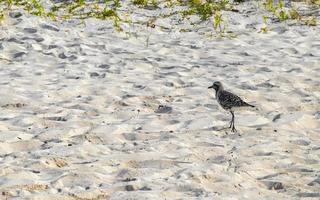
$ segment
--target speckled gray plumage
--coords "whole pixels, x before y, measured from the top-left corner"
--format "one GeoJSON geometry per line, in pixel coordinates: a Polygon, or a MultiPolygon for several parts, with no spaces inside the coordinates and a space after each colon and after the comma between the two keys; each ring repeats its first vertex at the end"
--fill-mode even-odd
{"type": "Polygon", "coordinates": [[[239,107],[245,107],[249,106],[250,107],[254,107],[254,106],[247,103],[242,100],[241,98],[234,94],[230,92],[223,90],[221,91],[219,91],[216,93],[217,97],[216,95],[217,100],[222,107],[223,108],[226,110],[232,110],[232,108],[239,107]]]}

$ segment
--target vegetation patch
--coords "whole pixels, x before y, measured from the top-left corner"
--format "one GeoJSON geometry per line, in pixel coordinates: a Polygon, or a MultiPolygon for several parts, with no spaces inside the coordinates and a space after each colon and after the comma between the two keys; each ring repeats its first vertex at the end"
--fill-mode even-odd
{"type": "MultiPolygon", "coordinates": [[[[285,8],[283,0],[279,0],[276,2],[273,0],[266,0],[264,3],[265,8],[272,13],[273,16],[281,21],[290,20],[296,20],[299,22],[301,22],[306,25],[312,26],[316,26],[317,25],[317,21],[316,16],[310,16],[306,17],[300,14],[297,9],[293,7],[289,8],[285,8]]],[[[309,0],[311,1],[305,1],[311,5],[318,7],[319,10],[320,8],[320,0],[309,0]]]]}
{"type": "MultiPolygon", "coordinates": [[[[165,4],[167,8],[173,8],[179,6],[178,12],[174,11],[170,14],[156,16],[149,20],[151,22],[145,23],[148,27],[154,28],[156,26],[152,23],[158,18],[165,18],[174,15],[181,15],[183,19],[188,19],[192,16],[198,16],[200,22],[211,20],[212,22],[212,29],[221,34],[225,33],[227,23],[223,15],[224,11],[233,11],[234,4],[242,3],[242,0],[168,0],[131,0],[126,2],[118,0],[75,0],[57,1],[51,0],[49,5],[41,0],[0,0],[0,21],[3,21],[10,10],[17,8],[21,8],[33,15],[41,17],[46,17],[55,20],[67,20],[76,18],[82,20],[90,18],[96,18],[102,20],[112,20],[116,31],[123,31],[122,24],[126,23],[128,24],[132,23],[130,15],[131,11],[125,12],[121,9],[125,3],[131,8],[148,9],[160,10],[164,8],[159,5],[165,4]]],[[[264,8],[269,11],[273,17],[279,19],[280,21],[295,20],[307,25],[314,26],[317,24],[317,19],[313,16],[303,17],[295,8],[285,8],[283,0],[273,1],[275,0],[264,0],[264,8]]],[[[320,0],[307,0],[307,3],[320,7],[320,0]]],[[[266,32],[267,28],[261,31],[266,32]]]]}

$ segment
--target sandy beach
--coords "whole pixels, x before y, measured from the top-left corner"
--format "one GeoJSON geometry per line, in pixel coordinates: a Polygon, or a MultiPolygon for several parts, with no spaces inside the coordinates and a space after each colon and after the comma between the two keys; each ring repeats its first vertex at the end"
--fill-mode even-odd
{"type": "MultiPolygon", "coordinates": [[[[288,21],[270,23],[268,33],[259,32],[263,24],[262,17],[267,11],[259,8],[255,2],[250,1],[237,5],[238,12],[224,11],[230,37],[218,37],[206,21],[193,26],[196,17],[183,20],[174,15],[168,18],[159,18],[154,21],[154,28],[143,25],[123,25],[126,32],[117,32],[113,27],[112,22],[95,19],[59,21],[33,16],[20,9],[12,9],[0,28],[0,199],[77,199],[81,200],[96,199],[125,200],[186,199],[320,199],[320,26],[305,26],[288,21]],[[226,88],[257,107],[236,113],[237,134],[221,128],[228,126],[231,116],[217,104],[213,90],[207,90],[214,80],[223,82],[226,88]]],[[[153,10],[132,9],[132,20],[140,20],[160,14],[153,10]]],[[[320,23],[320,14],[316,17],[320,23]]]]}

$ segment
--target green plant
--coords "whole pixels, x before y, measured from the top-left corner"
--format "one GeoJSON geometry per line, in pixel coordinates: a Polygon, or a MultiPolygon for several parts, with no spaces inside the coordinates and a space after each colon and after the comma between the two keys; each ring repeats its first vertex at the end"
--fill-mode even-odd
{"type": "Polygon", "coordinates": [[[275,5],[274,6],[273,0],[267,0],[265,5],[267,9],[268,10],[273,13],[273,15],[279,19],[281,21],[283,21],[289,19],[289,15],[286,10],[285,10],[283,1],[281,0],[279,0],[277,4],[275,5]]]}
{"type": "Polygon", "coordinates": [[[146,7],[148,4],[148,0],[133,0],[133,4],[136,5],[146,7]]]}
{"type": "Polygon", "coordinates": [[[180,13],[184,16],[192,15],[195,14],[199,16],[202,21],[208,20],[213,14],[216,11],[220,11],[226,9],[230,4],[229,5],[229,0],[209,1],[204,2],[204,3],[200,0],[190,0],[189,3],[189,9],[183,11],[180,13]]]}
{"type": "Polygon", "coordinates": [[[4,11],[1,10],[0,13],[0,23],[4,20],[5,16],[4,11]]]}
{"type": "Polygon", "coordinates": [[[144,8],[149,7],[157,8],[158,5],[157,0],[133,0],[133,4],[144,8]]]}
{"type": "Polygon", "coordinates": [[[262,16],[263,20],[263,24],[261,28],[260,29],[259,33],[267,33],[268,31],[267,25],[267,21],[268,17],[266,16],[262,16]]]}
{"type": "Polygon", "coordinates": [[[216,31],[219,27],[219,31],[222,32],[221,23],[223,22],[222,17],[222,15],[219,11],[215,13],[213,22],[213,26],[216,31]]]}
{"type": "Polygon", "coordinates": [[[45,15],[45,10],[44,8],[38,0],[32,0],[32,4],[31,8],[32,6],[32,11],[30,13],[37,16],[45,16],[46,14],[45,15]]]}
{"type": "Polygon", "coordinates": [[[315,5],[320,6],[320,0],[310,0],[310,4],[311,3],[315,5]]]}
{"type": "Polygon", "coordinates": [[[289,15],[291,19],[295,19],[300,20],[301,18],[301,16],[296,9],[291,8],[289,11],[289,15]]]}

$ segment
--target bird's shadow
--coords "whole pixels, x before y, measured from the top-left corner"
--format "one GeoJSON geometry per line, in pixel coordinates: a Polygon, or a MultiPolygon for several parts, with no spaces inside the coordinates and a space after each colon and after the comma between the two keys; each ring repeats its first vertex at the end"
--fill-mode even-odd
{"type": "Polygon", "coordinates": [[[210,127],[202,130],[211,131],[215,131],[220,132],[225,131],[225,135],[236,135],[241,136],[240,132],[238,131],[232,132],[230,128],[229,127],[221,126],[212,126],[214,127],[210,127]]]}

